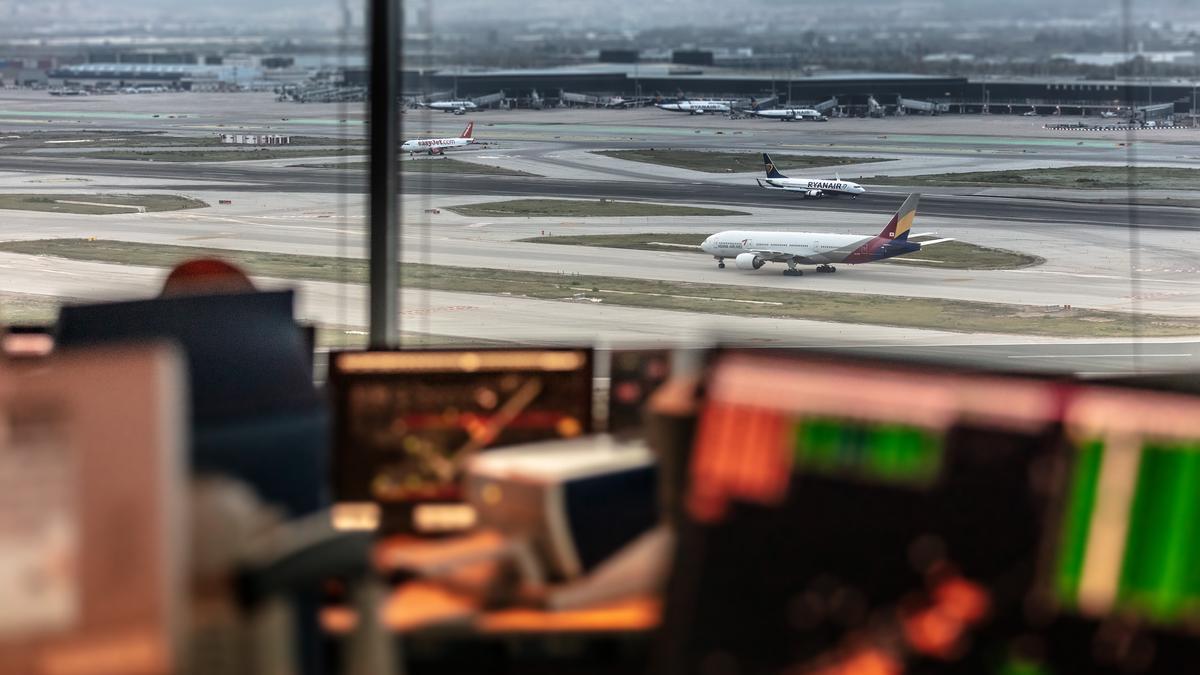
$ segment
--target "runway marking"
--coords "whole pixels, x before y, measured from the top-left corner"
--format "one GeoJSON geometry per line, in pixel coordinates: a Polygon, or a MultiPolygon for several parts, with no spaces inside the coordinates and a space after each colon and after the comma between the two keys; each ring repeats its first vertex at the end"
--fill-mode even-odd
{"type": "MultiPolygon", "coordinates": [[[[1041,270],[1006,270],[1006,272],[1018,274],[1043,274],[1050,275],[1069,276],[1084,279],[1105,279],[1123,281],[1132,281],[1133,277],[1128,277],[1113,275],[1089,274],[1041,270]]],[[[1160,279],[1149,279],[1141,278],[1137,280],[1142,283],[1180,284],[1187,285],[1200,286],[1200,282],[1184,280],[1160,279]]]]}
{"type": "MultiPolygon", "coordinates": [[[[679,299],[684,299],[731,302],[746,304],[765,305],[780,306],[785,303],[780,302],[722,298],[718,298],[703,296],[693,296],[631,291],[623,291],[604,289],[600,289],[594,292],[626,295],[641,295],[657,297],[663,297],[679,299]]],[[[572,287],[571,290],[589,292],[593,292],[590,288],[572,287]]]]}
{"type": "Polygon", "coordinates": [[[465,227],[469,228],[479,228],[487,226],[493,224],[490,222],[481,222],[477,223],[470,224],[465,227]]]}
{"type": "Polygon", "coordinates": [[[1130,352],[1121,354],[1059,354],[1009,355],[1005,358],[1014,359],[1035,359],[1058,358],[1124,358],[1128,357],[1137,358],[1171,358],[1190,357],[1194,355],[1190,353],[1172,353],[1144,354],[1130,352]]]}
{"type": "Polygon", "coordinates": [[[217,232],[217,233],[198,235],[180,238],[183,241],[192,241],[223,238],[236,236],[236,233],[232,232],[217,232]]]}

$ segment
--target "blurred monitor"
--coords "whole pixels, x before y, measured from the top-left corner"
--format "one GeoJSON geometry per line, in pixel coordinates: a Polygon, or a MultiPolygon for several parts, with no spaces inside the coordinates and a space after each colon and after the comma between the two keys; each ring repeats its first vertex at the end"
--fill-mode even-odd
{"type": "Polygon", "coordinates": [[[177,650],[184,595],[184,562],[180,545],[187,540],[182,509],[185,496],[186,380],[181,357],[171,349],[150,346],[136,349],[98,349],[0,366],[0,673],[47,675],[62,673],[127,673],[131,675],[166,675],[180,671],[181,660],[177,650]]]}
{"type": "Polygon", "coordinates": [[[188,364],[192,426],[190,462],[193,471],[233,476],[251,485],[260,497],[296,516],[316,511],[326,503],[328,479],[328,414],[312,380],[311,348],[293,318],[293,291],[163,297],[149,300],[62,307],[57,338],[60,349],[119,343],[124,344],[169,340],[180,346],[188,364]]]}
{"type": "Polygon", "coordinates": [[[348,352],[330,354],[329,388],[334,408],[334,487],[339,513],[367,528],[381,523],[385,530],[438,531],[460,529],[473,523],[468,510],[463,509],[460,481],[465,462],[479,452],[502,446],[576,437],[592,432],[592,351],[587,349],[499,349],[348,352]]]}
{"type": "Polygon", "coordinates": [[[181,296],[126,302],[64,306],[60,313],[57,338],[59,348],[123,342],[169,339],[181,344],[189,365],[194,419],[200,423],[306,409],[318,404],[311,378],[311,349],[305,333],[293,319],[294,292],[287,291],[181,296]]]}
{"type": "Polygon", "coordinates": [[[718,357],[708,376],[693,450],[683,525],[668,591],[658,669],[665,673],[900,672],[1005,672],[1009,649],[1024,631],[1025,601],[1034,584],[1055,461],[1061,448],[1056,423],[1062,390],[1052,383],[882,364],[860,365],[836,358],[783,356],[764,352],[726,352],[718,357]]]}
{"type": "Polygon", "coordinates": [[[1092,662],[1074,663],[1081,671],[1099,666],[1126,672],[1175,673],[1195,669],[1195,655],[1200,652],[1200,399],[1192,396],[1135,389],[1088,387],[1074,393],[1063,417],[1069,452],[1059,480],[1055,507],[1048,522],[1040,588],[1042,597],[1057,613],[1049,638],[1050,664],[1070,663],[1071,654],[1092,654],[1092,662]]]}
{"type": "Polygon", "coordinates": [[[615,349],[610,352],[608,407],[606,428],[608,432],[619,435],[636,434],[644,428],[646,404],[651,394],[671,375],[673,349],[615,349]]]}

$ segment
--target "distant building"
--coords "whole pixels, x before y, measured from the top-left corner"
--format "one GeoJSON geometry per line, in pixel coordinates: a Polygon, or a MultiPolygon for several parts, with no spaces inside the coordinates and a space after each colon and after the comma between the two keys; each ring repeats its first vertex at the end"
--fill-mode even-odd
{"type": "Polygon", "coordinates": [[[634,49],[606,49],[600,51],[598,61],[601,63],[620,63],[627,64],[638,63],[639,59],[639,51],[634,49]]]}
{"type": "Polygon", "coordinates": [[[678,64],[698,66],[713,66],[715,62],[714,53],[708,50],[673,50],[671,59],[672,63],[678,64]]]}
{"type": "Polygon", "coordinates": [[[223,144],[258,145],[287,145],[291,144],[291,137],[283,135],[257,134],[221,134],[223,144]]]}

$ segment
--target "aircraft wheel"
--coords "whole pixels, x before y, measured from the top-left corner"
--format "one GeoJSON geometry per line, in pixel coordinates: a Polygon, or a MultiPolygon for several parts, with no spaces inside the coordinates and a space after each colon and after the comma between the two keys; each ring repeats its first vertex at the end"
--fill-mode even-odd
{"type": "Polygon", "coordinates": [[[803,270],[798,270],[786,269],[782,272],[784,276],[803,276],[803,270]]]}
{"type": "Polygon", "coordinates": [[[720,269],[724,269],[725,267],[725,263],[721,262],[718,264],[718,268],[720,269]]]}

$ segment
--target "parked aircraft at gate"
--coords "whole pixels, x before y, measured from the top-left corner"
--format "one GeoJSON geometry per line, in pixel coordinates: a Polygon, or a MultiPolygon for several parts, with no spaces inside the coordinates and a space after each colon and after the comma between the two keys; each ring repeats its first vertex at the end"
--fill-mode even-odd
{"type": "Polygon", "coordinates": [[[731,112],[733,107],[730,101],[707,100],[681,100],[674,103],[663,103],[657,104],[657,107],[663,110],[674,112],[682,112],[691,114],[720,113],[727,114],[731,112]]]}
{"type": "Polygon", "coordinates": [[[828,121],[828,119],[817,110],[809,108],[775,108],[764,110],[755,110],[753,114],[759,117],[771,119],[776,119],[787,122],[799,120],[804,121],[828,121]]]}

